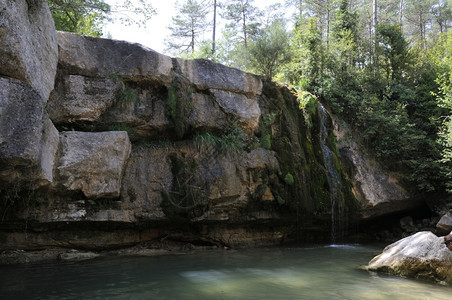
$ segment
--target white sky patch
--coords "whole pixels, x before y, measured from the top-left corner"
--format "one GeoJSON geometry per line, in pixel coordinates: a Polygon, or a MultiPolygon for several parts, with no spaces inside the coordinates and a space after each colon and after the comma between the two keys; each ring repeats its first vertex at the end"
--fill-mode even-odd
{"type": "MultiPolygon", "coordinates": [[[[139,43],[156,51],[162,53],[164,53],[165,46],[164,41],[170,34],[168,27],[171,23],[172,17],[177,13],[177,9],[175,7],[176,0],[148,0],[146,1],[158,11],[147,24],[146,28],[137,26],[138,25],[127,26],[114,19],[107,23],[104,29],[104,36],[118,40],[122,40],[135,43],[139,43]]],[[[254,5],[262,9],[272,4],[277,3],[284,4],[284,0],[255,0],[254,5]]],[[[123,2],[119,0],[106,0],[105,2],[109,4],[113,7],[117,3],[123,2]]],[[[206,32],[206,39],[211,38],[211,32],[206,32]]],[[[217,36],[220,37],[220,30],[217,30],[217,36]]],[[[212,20],[212,17],[208,15],[208,20],[212,20]]],[[[179,3],[183,3],[185,0],[179,0],[179,3]]]]}

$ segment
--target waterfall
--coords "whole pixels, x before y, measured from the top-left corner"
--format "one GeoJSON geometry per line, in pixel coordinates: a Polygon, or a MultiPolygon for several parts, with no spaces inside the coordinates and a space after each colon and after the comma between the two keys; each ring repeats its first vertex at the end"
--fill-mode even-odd
{"type": "Polygon", "coordinates": [[[344,208],[341,199],[341,179],[335,164],[333,151],[329,147],[327,142],[328,140],[328,132],[327,123],[329,116],[326,110],[320,102],[318,102],[318,108],[320,119],[320,143],[322,150],[324,161],[324,165],[327,172],[328,186],[329,184],[331,203],[331,243],[335,244],[338,238],[343,238],[344,220],[344,208]]]}

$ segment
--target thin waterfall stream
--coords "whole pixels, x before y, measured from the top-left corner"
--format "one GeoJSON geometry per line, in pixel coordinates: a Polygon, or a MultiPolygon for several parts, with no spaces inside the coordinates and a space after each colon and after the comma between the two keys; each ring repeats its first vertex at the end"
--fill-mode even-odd
{"type": "Polygon", "coordinates": [[[324,159],[324,165],[326,169],[331,201],[331,243],[335,245],[338,239],[343,240],[344,220],[344,207],[340,197],[341,183],[341,178],[335,165],[334,155],[328,144],[328,133],[327,122],[329,117],[328,113],[322,104],[318,101],[318,109],[320,116],[320,142],[324,159]]]}

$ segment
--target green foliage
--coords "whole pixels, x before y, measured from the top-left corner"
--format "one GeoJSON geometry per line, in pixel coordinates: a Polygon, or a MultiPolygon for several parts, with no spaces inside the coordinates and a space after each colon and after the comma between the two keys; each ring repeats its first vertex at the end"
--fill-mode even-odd
{"type": "Polygon", "coordinates": [[[127,87],[125,87],[119,91],[116,97],[116,101],[115,102],[120,108],[125,109],[136,103],[138,101],[138,97],[137,93],[134,89],[127,87]]]}
{"type": "Polygon", "coordinates": [[[293,185],[294,183],[294,178],[292,174],[291,173],[287,173],[284,179],[284,182],[289,185],[293,185]]]}
{"type": "Polygon", "coordinates": [[[313,126],[312,122],[312,115],[316,112],[316,108],[317,100],[316,96],[307,91],[299,90],[294,90],[293,92],[297,99],[299,105],[299,109],[302,110],[305,121],[309,129],[313,126]]]}
{"type": "Polygon", "coordinates": [[[144,0],[134,0],[136,1],[127,0],[123,1],[114,7],[111,7],[106,0],[47,0],[57,30],[72,32],[85,35],[99,37],[103,34],[102,30],[105,23],[109,18],[114,16],[122,22],[128,25],[134,24],[139,25],[145,25],[151,16],[155,14],[155,9],[144,0]]]}
{"type": "Polygon", "coordinates": [[[246,134],[236,124],[232,124],[222,135],[215,135],[211,133],[206,132],[202,133],[197,133],[193,138],[198,148],[200,148],[207,145],[216,147],[218,149],[222,152],[230,154],[236,154],[243,150],[247,144],[246,138],[246,134]]]}
{"type": "Polygon", "coordinates": [[[263,76],[267,79],[272,79],[278,70],[279,67],[290,59],[289,52],[289,36],[285,28],[283,21],[278,19],[274,21],[271,25],[264,29],[260,30],[260,32],[252,41],[249,46],[249,50],[251,67],[257,73],[263,76]]]}
{"type": "Polygon", "coordinates": [[[50,10],[57,30],[67,31],[90,36],[102,36],[102,30],[103,22],[106,21],[108,15],[111,11],[111,7],[103,0],[48,0],[50,10]]]}
{"type": "Polygon", "coordinates": [[[166,104],[167,108],[167,114],[174,126],[175,133],[178,138],[182,138],[186,135],[189,130],[188,117],[192,109],[192,102],[191,89],[189,83],[181,77],[176,77],[174,81],[171,84],[168,91],[168,99],[166,104]]]}
{"type": "Polygon", "coordinates": [[[269,134],[267,134],[263,136],[261,140],[261,144],[262,148],[269,150],[271,149],[271,135],[269,134]]]}
{"type": "Polygon", "coordinates": [[[221,15],[226,21],[226,32],[232,39],[232,44],[242,44],[246,48],[250,39],[257,34],[259,25],[258,18],[262,13],[253,5],[253,0],[249,0],[245,1],[241,0],[231,0],[224,6],[224,10],[221,15]]]}

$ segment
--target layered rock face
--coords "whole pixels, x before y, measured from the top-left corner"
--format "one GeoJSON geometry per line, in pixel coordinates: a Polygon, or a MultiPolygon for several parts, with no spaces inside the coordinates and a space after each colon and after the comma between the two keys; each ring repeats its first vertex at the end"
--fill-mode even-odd
{"type": "Polygon", "coordinates": [[[452,251],[448,250],[444,243],[444,237],[438,237],[430,232],[420,232],[403,239],[386,247],[381,254],[372,259],[366,267],[366,270],[382,272],[413,278],[425,279],[441,283],[452,283],[452,251]]]}
{"type": "MultiPolygon", "coordinates": [[[[140,45],[61,32],[55,33],[45,2],[20,0],[19,8],[7,1],[0,6],[1,22],[0,59],[9,63],[0,69],[0,187],[1,208],[0,237],[2,249],[37,249],[56,246],[95,249],[122,247],[144,242],[171,239],[189,243],[235,247],[279,244],[283,242],[318,237],[329,240],[332,217],[339,210],[352,221],[359,217],[359,203],[354,196],[347,168],[342,166],[335,146],[331,121],[325,113],[313,112],[308,123],[290,89],[271,82],[263,82],[259,77],[206,60],[189,60],[173,59],[140,45]],[[19,28],[10,21],[27,17],[19,28]],[[325,146],[328,150],[329,159],[325,158],[325,146]],[[334,185],[330,179],[332,172],[335,178],[334,185]],[[31,36],[19,41],[21,35],[31,36]]],[[[397,190],[403,199],[408,196],[395,182],[385,193],[397,190]]],[[[357,198],[365,203],[376,201],[368,191],[357,198]]]]}
{"type": "Polygon", "coordinates": [[[337,141],[337,146],[342,160],[348,167],[351,172],[352,188],[353,194],[362,204],[364,209],[361,216],[365,219],[369,219],[390,213],[412,209],[420,205],[421,201],[414,199],[413,196],[401,182],[403,180],[403,176],[394,172],[388,172],[379,162],[372,158],[366,149],[358,143],[359,139],[354,131],[343,121],[333,116],[334,131],[337,141]]]}

